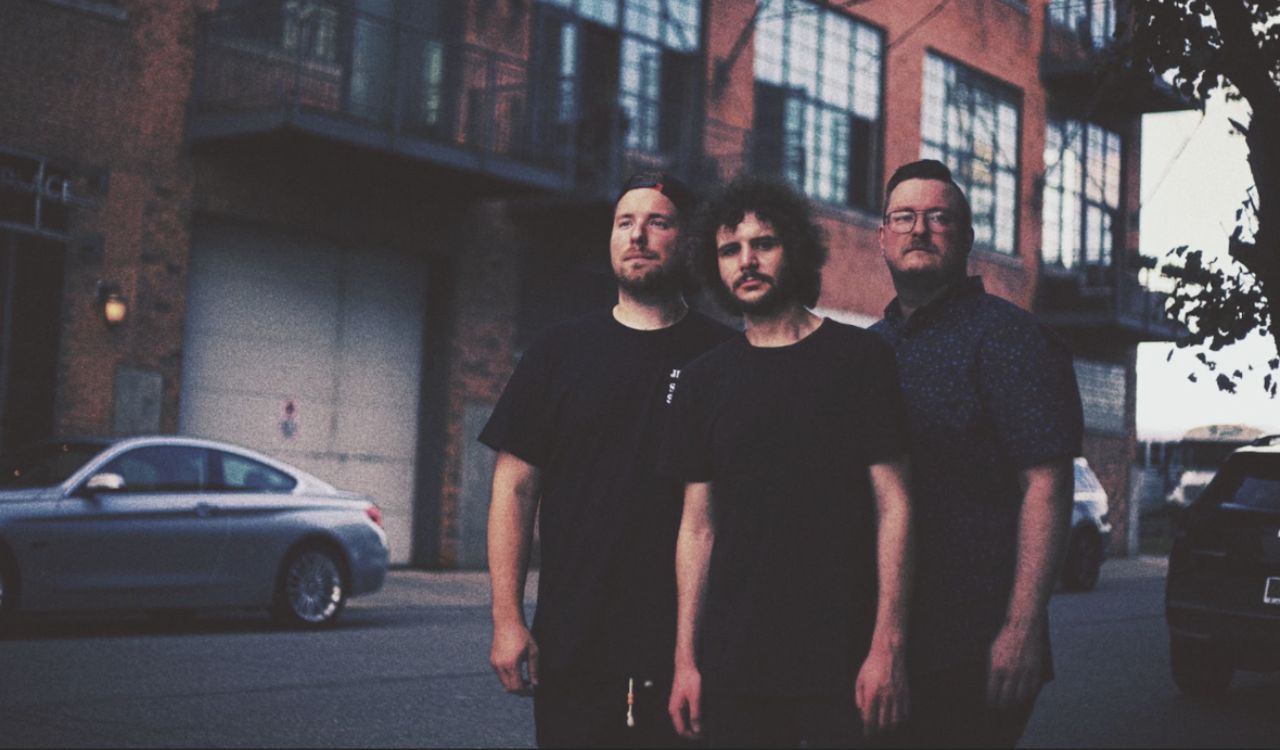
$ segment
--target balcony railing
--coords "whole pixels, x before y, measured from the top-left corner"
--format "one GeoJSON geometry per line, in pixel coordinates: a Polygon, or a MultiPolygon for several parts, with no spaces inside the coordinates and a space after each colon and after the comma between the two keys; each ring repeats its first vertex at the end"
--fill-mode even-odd
{"type": "Polygon", "coordinates": [[[1137,271],[1116,269],[1112,267],[1090,266],[1071,273],[1047,271],[1042,277],[1037,299],[1036,310],[1046,322],[1055,327],[1109,330],[1116,335],[1138,341],[1161,341],[1175,339],[1182,329],[1177,322],[1169,319],[1166,313],[1167,296],[1142,285],[1137,271]]]}
{"type": "Polygon", "coordinates": [[[349,4],[276,0],[211,13],[201,16],[191,134],[195,141],[291,128],[399,152],[476,173],[505,166],[509,179],[527,178],[543,189],[599,197],[612,195],[625,175],[640,169],[669,169],[699,184],[730,178],[748,166],[749,142],[747,130],[651,106],[631,120],[617,99],[576,103],[563,95],[580,87],[572,77],[538,75],[525,60],[444,37],[436,30],[353,10],[349,4]],[[668,125],[662,139],[628,132],[639,127],[652,136],[656,123],[668,125]]]}
{"type": "Polygon", "coordinates": [[[1049,25],[1073,34],[1078,42],[1084,49],[1101,50],[1112,43],[1117,25],[1117,12],[1115,0],[1050,0],[1046,13],[1046,21],[1049,25]]]}
{"type": "Polygon", "coordinates": [[[561,149],[533,149],[527,112],[531,89],[526,62],[499,52],[441,37],[435,30],[356,11],[345,5],[279,0],[210,13],[201,17],[193,109],[193,137],[224,135],[232,123],[255,122],[246,115],[274,115],[259,122],[298,124],[299,116],[316,115],[353,127],[367,139],[411,148],[415,144],[436,144],[473,157],[497,157],[541,168],[561,179],[570,172],[561,149]]]}
{"type": "Polygon", "coordinates": [[[1132,114],[1187,109],[1191,105],[1166,82],[1139,69],[1126,69],[1109,59],[1108,51],[1116,42],[1115,33],[1132,11],[1126,0],[1050,0],[1046,9],[1043,46],[1040,65],[1042,78],[1051,95],[1054,107],[1061,111],[1082,113],[1107,112],[1132,114]]]}

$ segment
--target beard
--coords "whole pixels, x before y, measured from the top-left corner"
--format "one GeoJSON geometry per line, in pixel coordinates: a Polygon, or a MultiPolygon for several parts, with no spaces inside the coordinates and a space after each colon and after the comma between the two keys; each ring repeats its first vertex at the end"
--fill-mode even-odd
{"type": "Polygon", "coordinates": [[[650,267],[643,270],[629,272],[624,269],[614,267],[614,276],[619,287],[634,296],[641,298],[657,297],[682,289],[683,276],[677,263],[671,262],[664,264],[650,267]]]}
{"type": "Polygon", "coordinates": [[[744,278],[752,278],[762,280],[768,284],[767,290],[759,297],[750,301],[743,300],[733,292],[726,289],[726,301],[731,311],[741,315],[768,315],[781,309],[792,301],[791,287],[785,265],[776,278],[763,274],[754,274],[738,279],[735,284],[740,284],[744,278]]]}

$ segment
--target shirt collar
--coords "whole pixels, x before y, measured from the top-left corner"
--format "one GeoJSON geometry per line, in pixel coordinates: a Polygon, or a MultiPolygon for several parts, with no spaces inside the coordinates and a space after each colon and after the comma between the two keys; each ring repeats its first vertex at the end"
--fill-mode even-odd
{"type": "Polygon", "coordinates": [[[978,298],[985,291],[981,276],[970,276],[950,285],[942,294],[916,310],[909,319],[904,319],[897,296],[884,309],[884,320],[895,328],[904,329],[917,329],[940,316],[946,309],[978,298]]]}

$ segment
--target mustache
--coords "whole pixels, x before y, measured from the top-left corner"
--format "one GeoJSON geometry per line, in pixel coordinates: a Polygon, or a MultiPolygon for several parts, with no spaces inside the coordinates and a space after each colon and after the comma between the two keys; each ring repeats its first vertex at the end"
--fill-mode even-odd
{"type": "Polygon", "coordinates": [[[735,281],[733,287],[735,290],[744,284],[750,281],[758,281],[766,283],[776,287],[776,282],[775,278],[769,275],[755,271],[748,270],[743,272],[735,281]]]}

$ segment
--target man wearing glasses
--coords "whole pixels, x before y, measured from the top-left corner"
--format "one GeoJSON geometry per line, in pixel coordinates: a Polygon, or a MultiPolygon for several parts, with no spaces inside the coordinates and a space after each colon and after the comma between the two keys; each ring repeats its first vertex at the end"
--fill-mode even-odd
{"type": "Polygon", "coordinates": [[[1052,677],[1047,608],[1066,538],[1072,507],[1072,457],[1081,454],[1082,412],[1069,350],[1028,312],[985,292],[980,278],[966,275],[967,258],[974,241],[970,204],[944,164],[924,159],[899,167],[887,184],[880,244],[897,293],[874,329],[894,347],[911,433],[912,493],[917,557],[908,645],[913,713],[896,739],[904,746],[1015,746],[1025,727],[1041,686],[1052,677]]]}

